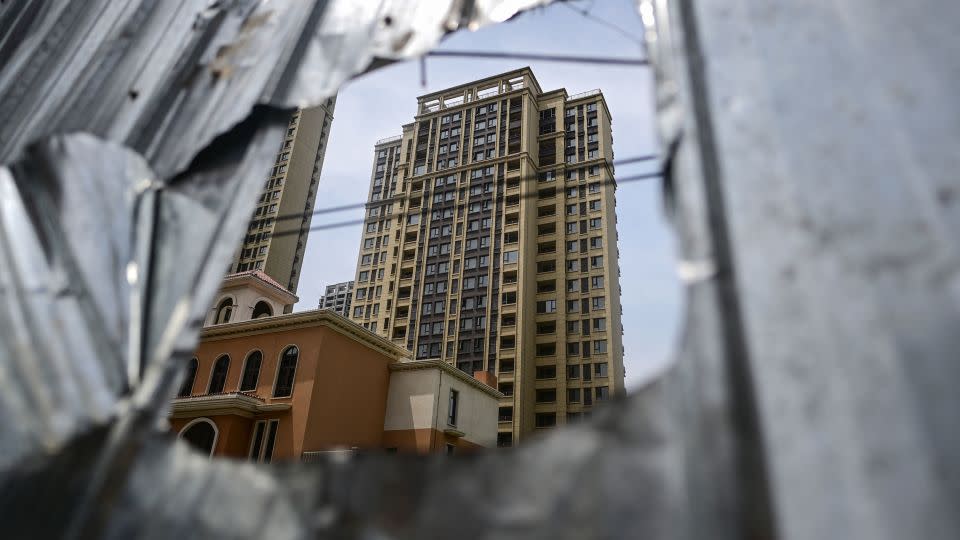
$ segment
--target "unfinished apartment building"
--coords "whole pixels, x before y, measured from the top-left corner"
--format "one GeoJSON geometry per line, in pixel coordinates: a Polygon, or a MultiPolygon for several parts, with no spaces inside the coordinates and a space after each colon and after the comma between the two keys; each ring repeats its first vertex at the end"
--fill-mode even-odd
{"type": "Polygon", "coordinates": [[[417,359],[441,358],[467,372],[487,371],[496,374],[500,392],[498,446],[511,446],[536,431],[588,416],[597,403],[624,391],[624,377],[611,118],[600,90],[570,96],[564,88],[543,92],[530,69],[524,68],[419,97],[415,121],[403,126],[402,135],[375,144],[373,169],[357,271],[351,319],[411,350],[417,359]]]}
{"type": "Polygon", "coordinates": [[[299,110],[293,114],[255,210],[242,245],[238,251],[228,273],[261,270],[290,291],[296,293],[318,185],[333,116],[336,98],[330,98],[321,106],[299,110]]]}

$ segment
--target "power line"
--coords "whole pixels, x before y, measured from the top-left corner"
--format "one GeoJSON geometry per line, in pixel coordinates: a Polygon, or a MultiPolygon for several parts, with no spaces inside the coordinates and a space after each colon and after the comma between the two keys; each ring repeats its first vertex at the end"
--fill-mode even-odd
{"type": "MultiPolygon", "coordinates": [[[[662,173],[658,171],[657,172],[638,174],[625,176],[618,179],[613,179],[603,180],[599,182],[602,185],[617,184],[617,185],[662,177],[662,173]]],[[[366,218],[361,219],[356,219],[311,226],[306,232],[314,232],[324,230],[361,225],[367,222],[366,218]]],[[[265,238],[274,238],[302,233],[301,229],[293,230],[266,234],[265,238]]],[[[399,218],[403,218],[412,213],[420,213],[423,208],[416,208],[416,212],[404,211],[394,213],[389,215],[389,219],[399,218]]],[[[540,192],[529,192],[519,197],[521,199],[525,199],[539,197],[540,192]]],[[[387,218],[387,214],[379,217],[383,218],[387,218]]]]}
{"type": "MultiPolygon", "coordinates": [[[[313,216],[363,208],[372,202],[359,202],[355,203],[328,207],[314,210],[312,213],[313,216]]],[[[611,165],[615,167],[654,160],[658,158],[654,153],[647,155],[639,155],[612,161],[611,165]]],[[[277,222],[298,219],[303,219],[304,213],[297,213],[295,214],[287,214],[275,217],[273,221],[277,222]]],[[[539,173],[520,178],[520,182],[539,179],[539,173]]],[[[438,170],[430,174],[439,174],[442,172],[438,170]]],[[[478,163],[477,166],[485,166],[478,163]]]]}
{"type": "Polygon", "coordinates": [[[645,44],[640,40],[636,39],[634,35],[625,29],[611,22],[590,13],[590,9],[594,8],[592,3],[590,8],[581,8],[576,6],[571,2],[558,2],[562,5],[586,18],[604,26],[616,32],[636,44],[643,49],[645,44]]]}
{"type": "Polygon", "coordinates": [[[648,66],[651,61],[641,58],[632,58],[601,56],[584,56],[562,55],[527,53],[513,53],[492,51],[443,50],[427,52],[426,56],[433,57],[500,59],[549,62],[573,63],[607,65],[648,66]]]}

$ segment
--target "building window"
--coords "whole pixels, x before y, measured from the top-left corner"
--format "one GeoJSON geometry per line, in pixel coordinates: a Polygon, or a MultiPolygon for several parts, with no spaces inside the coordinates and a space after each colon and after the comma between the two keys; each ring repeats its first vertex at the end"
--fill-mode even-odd
{"type": "Polygon", "coordinates": [[[289,346],[282,354],[275,387],[273,397],[289,397],[292,393],[292,388],[299,355],[299,349],[295,346],[289,346]]]}
{"type": "Polygon", "coordinates": [[[556,365],[547,365],[545,366],[537,366],[535,371],[536,379],[556,379],[556,365]]]}
{"type": "Polygon", "coordinates": [[[214,422],[206,418],[197,418],[188,423],[180,433],[179,437],[187,443],[208,456],[212,455],[218,435],[218,431],[214,422]]]}
{"type": "Polygon", "coordinates": [[[540,344],[536,344],[535,353],[536,351],[536,356],[552,356],[556,355],[556,343],[542,343],[540,344]]]}
{"type": "Polygon", "coordinates": [[[535,416],[535,427],[540,428],[556,426],[556,413],[551,412],[549,413],[537,413],[535,416]]]}
{"type": "Polygon", "coordinates": [[[186,367],[186,373],[178,393],[178,397],[187,397],[191,395],[198,368],[198,361],[196,358],[192,358],[188,363],[186,367]]]}
{"type": "Polygon", "coordinates": [[[512,432],[501,432],[497,434],[497,447],[512,447],[512,432]]]}
{"type": "Polygon", "coordinates": [[[601,401],[609,399],[609,388],[605,386],[601,387],[597,387],[593,390],[595,390],[595,396],[597,401],[601,401]]]}
{"type": "Polygon", "coordinates": [[[448,415],[447,422],[449,426],[457,426],[459,391],[451,389],[449,394],[448,407],[448,415]]]}
{"type": "Polygon", "coordinates": [[[580,389],[575,388],[573,389],[568,389],[568,403],[580,403],[580,389]]]}
{"type": "Polygon", "coordinates": [[[450,456],[454,455],[455,451],[455,445],[448,443],[446,445],[446,455],[450,456]]]}
{"type": "Polygon", "coordinates": [[[605,361],[601,363],[594,363],[594,373],[596,377],[608,377],[608,365],[605,361]]]}
{"type": "Polygon", "coordinates": [[[255,462],[270,463],[272,459],[279,424],[279,420],[262,420],[255,423],[249,454],[249,459],[255,462]]]}
{"type": "Polygon", "coordinates": [[[233,302],[231,298],[226,298],[220,303],[218,307],[214,324],[223,324],[229,322],[233,311],[233,302]]]}
{"type": "Polygon", "coordinates": [[[267,302],[263,301],[259,301],[255,306],[252,315],[252,319],[257,319],[263,317],[268,317],[272,316],[272,308],[267,302]]]}
{"type": "Polygon", "coordinates": [[[245,363],[239,391],[252,391],[256,390],[262,362],[262,353],[259,351],[254,351],[248,355],[245,363]]]}
{"type": "Polygon", "coordinates": [[[543,301],[538,301],[536,305],[536,309],[538,314],[552,313],[556,312],[556,300],[547,300],[543,301]]]}
{"type": "Polygon", "coordinates": [[[262,451],[264,437],[266,430],[266,421],[259,421],[255,423],[254,432],[252,436],[250,449],[248,458],[252,461],[259,461],[260,455],[262,451]]]}
{"type": "Polygon", "coordinates": [[[552,403],[556,402],[556,390],[551,388],[552,389],[536,389],[535,400],[538,403],[552,403]]]}
{"type": "Polygon", "coordinates": [[[223,393],[227,375],[229,369],[230,359],[228,355],[221,355],[216,361],[213,368],[208,389],[208,394],[223,393]]]}
{"type": "Polygon", "coordinates": [[[580,365],[575,364],[567,366],[567,379],[580,379],[580,365]]]}

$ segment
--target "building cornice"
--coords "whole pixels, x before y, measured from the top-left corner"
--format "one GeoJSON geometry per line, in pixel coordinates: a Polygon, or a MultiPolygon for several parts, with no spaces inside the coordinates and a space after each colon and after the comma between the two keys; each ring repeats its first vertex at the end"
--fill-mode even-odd
{"type": "Polygon", "coordinates": [[[422,360],[399,362],[389,366],[390,371],[412,371],[430,369],[438,369],[498,399],[505,396],[496,389],[478,380],[470,375],[442,360],[434,359],[422,360]]]}
{"type": "Polygon", "coordinates": [[[184,397],[174,399],[172,403],[171,416],[175,418],[192,417],[198,414],[211,415],[235,415],[249,418],[257,414],[284,411],[291,408],[290,403],[267,403],[259,397],[239,392],[214,394],[184,397]]]}
{"type": "Polygon", "coordinates": [[[398,362],[408,359],[410,355],[409,351],[373,333],[354,322],[330,310],[316,309],[282,315],[205,327],[201,333],[201,342],[217,341],[244,336],[319,326],[326,327],[382,353],[398,362]]]}
{"type": "Polygon", "coordinates": [[[248,285],[260,290],[274,295],[278,295],[285,298],[287,304],[294,304],[300,300],[297,296],[277,283],[269,281],[256,274],[255,272],[247,271],[226,276],[223,281],[221,287],[221,292],[237,287],[248,285]]]}
{"type": "MultiPolygon", "coordinates": [[[[538,93],[542,93],[542,90],[532,70],[528,65],[517,69],[493,75],[479,79],[426,94],[417,97],[418,104],[431,99],[442,97],[457,91],[462,91],[475,86],[481,86],[488,83],[497,82],[503,79],[508,79],[512,76],[521,75],[529,75],[533,81],[538,93]]],[[[529,87],[525,83],[524,88],[529,87]]]]}

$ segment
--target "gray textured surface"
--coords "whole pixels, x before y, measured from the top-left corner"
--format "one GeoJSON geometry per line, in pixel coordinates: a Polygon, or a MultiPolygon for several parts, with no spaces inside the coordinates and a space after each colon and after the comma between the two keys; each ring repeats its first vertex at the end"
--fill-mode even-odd
{"type": "Polygon", "coordinates": [[[243,226],[292,104],[315,102],[378,57],[422,53],[448,28],[493,18],[498,2],[444,4],[446,12],[424,3],[377,4],[347,23],[317,2],[25,2],[0,5],[0,109],[9,121],[0,127],[0,227],[0,500],[6,537],[411,538],[579,538],[716,539],[759,538],[953,539],[960,537],[960,436],[954,415],[960,410],[956,243],[960,124],[960,40],[953,29],[960,7],[932,0],[880,5],[865,0],[793,2],[754,0],[639,0],[657,73],[658,119],[666,155],[665,199],[679,244],[678,270],[687,287],[687,308],[675,365],[661,379],[576,427],[558,430],[521,448],[458,459],[363,455],[311,465],[255,466],[200,458],[156,429],[177,381],[170,361],[193,350],[198,323],[243,226]],[[396,15],[391,30],[377,25],[386,11],[396,15]],[[254,17],[267,8],[276,27],[254,17]],[[141,69],[156,54],[167,61],[141,69]],[[189,249],[171,249],[189,234],[189,249]]]}

